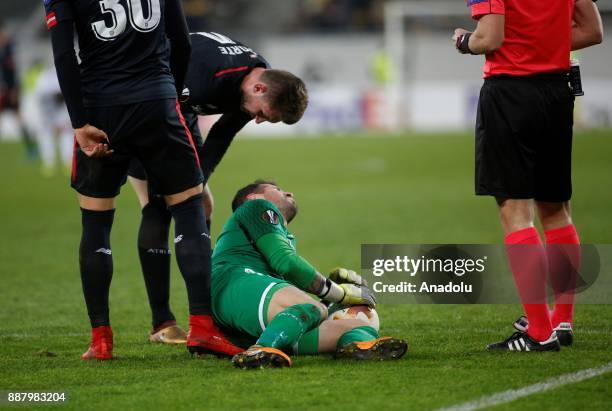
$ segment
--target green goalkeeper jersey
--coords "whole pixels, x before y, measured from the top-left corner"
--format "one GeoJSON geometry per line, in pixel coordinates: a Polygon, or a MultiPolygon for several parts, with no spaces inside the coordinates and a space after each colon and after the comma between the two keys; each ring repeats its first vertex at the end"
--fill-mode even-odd
{"type": "MultiPolygon", "coordinates": [[[[213,254],[213,276],[219,275],[231,267],[246,267],[258,272],[268,274],[279,278],[283,278],[282,274],[276,271],[271,265],[271,261],[257,246],[257,241],[267,234],[275,234],[274,239],[279,242],[283,241],[295,251],[295,238],[287,231],[282,215],[276,206],[267,200],[258,199],[248,201],[241,205],[233,214],[225,225],[216,243],[213,254]]],[[[281,248],[284,244],[278,244],[281,248]]]]}

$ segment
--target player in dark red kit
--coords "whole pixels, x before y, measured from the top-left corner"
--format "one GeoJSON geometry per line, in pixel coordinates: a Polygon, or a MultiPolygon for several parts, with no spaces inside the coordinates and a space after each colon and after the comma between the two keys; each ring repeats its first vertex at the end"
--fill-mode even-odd
{"type": "Polygon", "coordinates": [[[210,315],[210,241],[207,231],[202,203],[202,177],[199,161],[191,136],[180,111],[177,94],[183,83],[191,48],[186,23],[179,0],[149,0],[145,9],[142,0],[44,0],[58,78],[75,131],[75,151],[72,175],[72,187],[77,191],[82,214],[82,233],[79,256],[82,285],[92,329],[92,343],[82,359],[112,359],[113,338],[110,326],[108,297],[113,268],[110,236],[116,197],[125,181],[131,158],[138,158],[168,205],[175,222],[177,260],[187,286],[190,317],[189,347],[192,352],[211,351],[231,355],[239,349],[228,342],[214,324],[210,315]],[[73,31],[76,26],[81,64],[77,63],[73,42],[73,31]]]}
{"type": "MultiPolygon", "coordinates": [[[[192,52],[181,100],[186,122],[192,133],[200,159],[205,184],[238,132],[250,121],[296,123],[302,116],[307,106],[308,98],[304,82],[289,72],[270,68],[266,60],[252,49],[222,34],[202,32],[191,34],[192,52]],[[197,124],[197,115],[223,114],[212,127],[205,141],[201,137],[197,124]]],[[[147,173],[136,158],[132,163],[129,170],[130,180],[139,198],[142,208],[142,217],[138,240],[138,249],[152,314],[153,330],[148,338],[153,342],[172,343],[185,343],[185,333],[177,325],[169,304],[170,249],[167,243],[171,217],[162,198],[158,197],[155,182],[147,183],[147,173]]],[[[206,185],[205,195],[207,218],[212,214],[212,198],[206,185]]],[[[210,232],[210,217],[206,222],[210,232]]]]}
{"type": "Polygon", "coordinates": [[[514,324],[519,331],[504,341],[489,345],[488,349],[524,351],[558,351],[561,345],[571,345],[573,340],[573,320],[574,296],[572,283],[580,265],[580,242],[570,214],[572,133],[574,96],[568,82],[571,51],[602,42],[602,27],[597,9],[591,0],[553,0],[536,2],[515,0],[467,0],[473,16],[479,23],[473,33],[457,28],[453,37],[456,47],[462,54],[485,54],[484,83],[480,95],[476,124],[476,194],[494,196],[497,202],[510,264],[527,317],[514,324]],[[546,300],[546,284],[548,272],[555,292],[554,310],[551,317],[546,300]],[[536,210],[543,228],[546,242],[545,248],[533,223],[536,210]]]}

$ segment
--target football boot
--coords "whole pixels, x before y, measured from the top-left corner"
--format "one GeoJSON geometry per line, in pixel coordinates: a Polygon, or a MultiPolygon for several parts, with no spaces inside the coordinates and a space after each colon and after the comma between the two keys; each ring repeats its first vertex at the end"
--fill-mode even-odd
{"type": "Polygon", "coordinates": [[[261,346],[257,345],[253,345],[245,351],[237,354],[232,358],[232,363],[236,368],[245,369],[254,369],[275,368],[290,367],[292,364],[290,357],[282,351],[274,348],[261,346]]]}
{"type": "Polygon", "coordinates": [[[174,344],[185,344],[187,341],[187,334],[183,329],[176,325],[176,321],[167,321],[159,326],[149,334],[149,341],[153,343],[174,344]]]}
{"type": "Polygon", "coordinates": [[[88,349],[81,357],[84,360],[107,360],[112,359],[113,341],[113,334],[110,326],[100,326],[92,328],[92,338],[91,343],[88,349]]]}
{"type": "MultiPolygon", "coordinates": [[[[561,346],[571,346],[573,343],[573,329],[571,323],[567,322],[561,322],[554,330],[556,331],[557,337],[561,346]]],[[[515,321],[513,325],[516,330],[523,332],[527,332],[529,323],[526,316],[522,316],[515,321]]]]}
{"type": "Polygon", "coordinates": [[[508,338],[500,342],[494,343],[487,346],[487,350],[492,351],[518,351],[522,352],[539,351],[560,351],[560,344],[555,331],[553,331],[547,340],[540,342],[535,340],[525,332],[517,331],[508,338]]]}
{"type": "Polygon", "coordinates": [[[233,356],[243,351],[243,349],[233,344],[223,333],[214,322],[211,316],[205,315],[190,315],[189,320],[190,327],[187,337],[187,347],[190,353],[199,355],[208,354],[213,354],[219,356],[233,356]]]}
{"type": "Polygon", "coordinates": [[[349,358],[361,360],[393,360],[402,358],[406,353],[408,349],[408,345],[406,341],[390,337],[382,337],[371,341],[357,342],[353,342],[338,348],[335,354],[335,358],[349,358]]]}

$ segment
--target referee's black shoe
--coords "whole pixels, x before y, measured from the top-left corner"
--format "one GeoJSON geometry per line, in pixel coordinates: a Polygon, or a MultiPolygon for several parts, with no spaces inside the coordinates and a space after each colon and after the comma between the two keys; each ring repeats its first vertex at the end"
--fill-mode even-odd
{"type": "MultiPolygon", "coordinates": [[[[573,331],[571,323],[567,322],[561,322],[558,326],[554,328],[557,334],[558,339],[561,346],[572,346],[574,337],[573,335],[573,331]]],[[[526,316],[521,316],[515,321],[513,325],[516,330],[527,333],[529,321],[526,316]]]]}
{"type": "Polygon", "coordinates": [[[556,331],[557,335],[559,341],[562,346],[572,346],[574,337],[573,334],[572,325],[567,322],[563,322],[553,329],[556,331]]]}
{"type": "Polygon", "coordinates": [[[560,351],[560,345],[555,331],[553,331],[549,338],[545,341],[539,342],[533,339],[525,332],[518,331],[513,334],[507,339],[503,341],[491,344],[487,346],[487,350],[492,351],[520,351],[524,352],[535,351],[560,351]]]}

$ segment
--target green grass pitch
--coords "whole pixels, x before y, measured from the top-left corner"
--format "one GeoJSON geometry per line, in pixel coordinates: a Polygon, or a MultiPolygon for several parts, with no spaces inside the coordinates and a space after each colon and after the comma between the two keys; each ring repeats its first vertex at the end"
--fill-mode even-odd
{"type": "MultiPolygon", "coordinates": [[[[111,296],[111,315],[115,336],[115,360],[106,363],[84,362],[78,359],[89,343],[89,330],[77,268],[80,216],[75,197],[65,176],[42,180],[37,168],[25,163],[20,144],[0,144],[0,219],[1,223],[0,270],[0,391],[67,391],[70,400],[61,409],[290,409],[377,410],[433,409],[473,400],[481,396],[532,384],[559,375],[612,362],[612,306],[581,306],[576,309],[576,345],[557,354],[502,355],[483,352],[484,345],[510,334],[512,321],[521,313],[520,306],[468,306],[396,305],[379,306],[383,334],[406,337],[411,349],[402,361],[382,363],[339,362],[327,357],[297,357],[291,369],[251,372],[235,370],[228,361],[214,358],[192,359],[183,347],[150,345],[147,341],[150,318],[135,245],[140,210],[130,187],[125,187],[119,200],[112,240],[115,267],[111,296]],[[40,354],[45,351],[57,354],[53,358],[40,354]]],[[[275,178],[282,187],[295,193],[300,206],[300,214],[291,228],[298,238],[298,250],[324,272],[337,265],[359,267],[360,243],[500,243],[502,238],[493,199],[473,196],[473,141],[469,134],[381,136],[254,140],[237,140],[211,180],[216,202],[212,233],[216,236],[229,213],[229,201],[237,188],[258,177],[275,178]]],[[[612,132],[602,131],[576,134],[574,172],[574,218],[584,243],[612,243],[612,132]]],[[[601,376],[508,403],[494,409],[609,409],[612,402],[612,372],[601,376]]],[[[172,305],[181,325],[186,326],[186,294],[180,273],[174,266],[172,278],[172,305]]]]}

